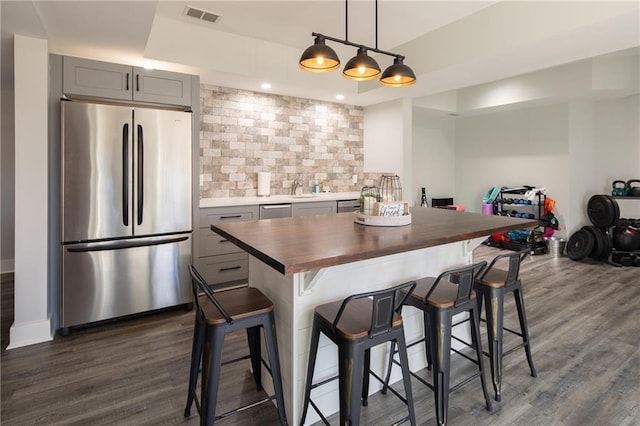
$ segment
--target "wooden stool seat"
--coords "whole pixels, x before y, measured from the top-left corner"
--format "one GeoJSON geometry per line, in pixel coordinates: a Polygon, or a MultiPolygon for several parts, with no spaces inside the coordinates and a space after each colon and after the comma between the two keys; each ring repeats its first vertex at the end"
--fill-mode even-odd
{"type": "Polygon", "coordinates": [[[488,270],[484,277],[482,277],[481,284],[487,286],[494,288],[500,288],[506,286],[508,278],[508,272],[504,270],[496,268],[491,268],[493,269],[488,270]]]}
{"type": "MultiPolygon", "coordinates": [[[[371,327],[371,321],[373,310],[372,302],[368,299],[356,299],[346,306],[339,321],[336,326],[336,332],[342,337],[348,339],[359,339],[367,336],[371,327]]],[[[337,301],[315,307],[315,317],[329,325],[333,323],[342,305],[342,301],[337,301]]],[[[392,322],[392,327],[398,327],[402,325],[402,316],[398,313],[394,311],[392,322]]]]}
{"type": "MultiPolygon", "coordinates": [[[[458,294],[458,285],[448,282],[441,282],[430,295],[427,302],[430,305],[437,308],[452,308],[457,300],[458,294]]],[[[437,277],[425,277],[420,279],[416,280],[417,285],[410,297],[415,300],[420,301],[424,300],[426,296],[432,288],[437,277]]],[[[476,296],[475,291],[471,291],[470,298],[474,299],[476,296]]]]}
{"type": "MultiPolygon", "coordinates": [[[[252,287],[243,287],[235,289],[217,292],[215,294],[217,300],[227,313],[232,320],[236,320],[249,317],[255,315],[264,314],[273,311],[273,303],[257,289],[252,287]]],[[[208,298],[205,294],[198,296],[202,307],[207,324],[220,324],[227,321],[222,314],[208,298]]]]}

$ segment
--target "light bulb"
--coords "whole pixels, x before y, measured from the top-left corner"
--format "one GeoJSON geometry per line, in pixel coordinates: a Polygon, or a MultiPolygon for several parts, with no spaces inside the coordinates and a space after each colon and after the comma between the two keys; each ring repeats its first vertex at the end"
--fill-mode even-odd
{"type": "Polygon", "coordinates": [[[316,58],[318,64],[323,64],[324,62],[324,57],[320,57],[322,56],[316,58]]]}
{"type": "Polygon", "coordinates": [[[358,71],[360,74],[364,74],[366,70],[367,69],[363,66],[359,66],[361,67],[358,67],[358,71]]]}

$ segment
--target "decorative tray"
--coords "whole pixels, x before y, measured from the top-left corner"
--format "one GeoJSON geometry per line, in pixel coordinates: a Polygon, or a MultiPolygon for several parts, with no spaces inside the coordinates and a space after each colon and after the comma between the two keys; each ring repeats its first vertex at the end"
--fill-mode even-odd
{"type": "Polygon", "coordinates": [[[411,224],[412,218],[410,213],[400,216],[379,216],[369,215],[356,211],[354,213],[354,222],[362,225],[373,226],[395,227],[400,226],[405,226],[411,224]]]}

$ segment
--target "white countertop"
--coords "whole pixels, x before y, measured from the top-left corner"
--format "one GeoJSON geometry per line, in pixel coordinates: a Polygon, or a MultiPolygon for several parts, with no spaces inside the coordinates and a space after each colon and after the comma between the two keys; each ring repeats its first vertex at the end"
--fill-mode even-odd
{"type": "Polygon", "coordinates": [[[328,193],[310,194],[305,194],[297,196],[285,195],[274,195],[267,197],[237,197],[215,198],[201,198],[199,204],[200,208],[231,206],[254,205],[276,204],[285,203],[298,203],[324,201],[351,200],[359,198],[361,192],[326,192],[328,193]]]}

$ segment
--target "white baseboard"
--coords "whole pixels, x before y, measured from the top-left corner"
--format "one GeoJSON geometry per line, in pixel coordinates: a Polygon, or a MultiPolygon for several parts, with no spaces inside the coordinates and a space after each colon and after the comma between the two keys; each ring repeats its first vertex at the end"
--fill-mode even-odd
{"type": "Polygon", "coordinates": [[[53,337],[51,329],[51,318],[45,320],[19,324],[13,323],[10,329],[10,343],[7,349],[12,349],[16,348],[53,340],[53,337]]]}
{"type": "Polygon", "coordinates": [[[4,259],[0,261],[0,273],[11,273],[15,271],[14,266],[14,259],[4,259]]]}

